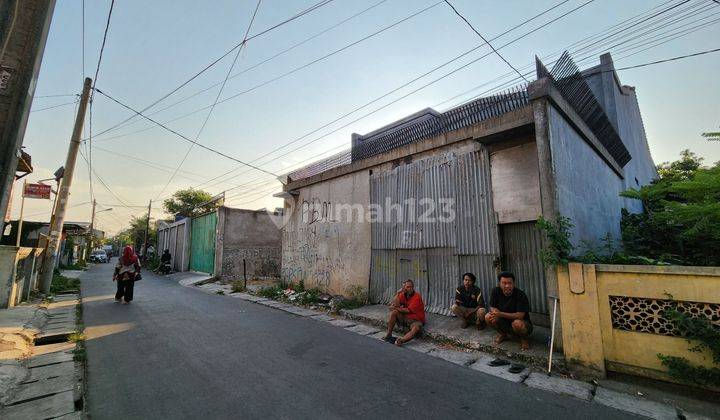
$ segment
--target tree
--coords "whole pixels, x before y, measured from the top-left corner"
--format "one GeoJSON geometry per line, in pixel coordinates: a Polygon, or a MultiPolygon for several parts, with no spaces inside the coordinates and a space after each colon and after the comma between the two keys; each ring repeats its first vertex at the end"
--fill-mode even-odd
{"type": "Polygon", "coordinates": [[[622,220],[623,242],[627,252],[673,263],[688,265],[720,265],[720,162],[711,167],[702,167],[702,159],[685,149],[681,154],[681,159],[677,161],[658,165],[660,179],[637,190],[631,189],[622,193],[623,196],[640,200],[644,203],[644,211],[640,214],[632,214],[623,210],[622,220]]]}
{"type": "Polygon", "coordinates": [[[163,202],[163,207],[166,212],[174,215],[178,215],[187,217],[191,217],[210,212],[219,206],[217,202],[201,205],[209,201],[214,197],[206,191],[189,188],[176,191],[171,198],[167,199],[163,202]]]}
{"type": "MultiPolygon", "coordinates": [[[[130,222],[130,227],[119,232],[114,238],[121,244],[133,244],[137,248],[141,247],[144,243],[145,237],[145,233],[147,218],[147,214],[140,217],[135,217],[133,216],[130,222]]],[[[157,233],[152,223],[150,223],[148,235],[148,241],[153,243],[153,238],[155,238],[157,233]]]]}

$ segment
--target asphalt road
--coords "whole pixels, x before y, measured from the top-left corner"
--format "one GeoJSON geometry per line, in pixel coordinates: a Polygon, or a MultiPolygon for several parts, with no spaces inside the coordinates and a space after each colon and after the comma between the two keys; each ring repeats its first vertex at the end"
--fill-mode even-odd
{"type": "Polygon", "coordinates": [[[112,264],[96,265],[82,276],[82,290],[87,341],[89,413],[92,419],[167,418],[462,418],[549,418],[624,418],[626,414],[598,405],[533,389],[452,364],[443,360],[352,333],[331,325],[227,296],[213,295],[179,285],[171,280],[144,272],[142,281],[136,284],[134,301],[129,305],[114,303],[115,284],[111,281],[112,264]]]}

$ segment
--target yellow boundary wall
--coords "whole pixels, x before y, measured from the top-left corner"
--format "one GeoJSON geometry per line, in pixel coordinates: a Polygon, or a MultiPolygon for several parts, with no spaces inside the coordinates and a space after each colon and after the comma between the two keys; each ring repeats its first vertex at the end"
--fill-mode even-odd
{"type": "Polygon", "coordinates": [[[711,310],[715,320],[720,318],[720,267],[647,266],[570,264],[557,267],[564,354],[567,360],[604,376],[607,370],[620,371],[669,381],[657,353],[687,358],[691,363],[708,367],[713,367],[712,356],[709,351],[692,352],[688,349],[693,345],[683,338],[652,332],[642,332],[613,327],[613,316],[610,302],[611,296],[617,301],[632,301],[631,305],[615,311],[626,313],[625,320],[635,323],[640,318],[653,324],[662,324],[662,320],[652,315],[660,312],[654,304],[650,310],[645,299],[703,303],[707,311],[711,310]],[[638,298],[642,299],[642,306],[637,306],[638,298]]]}

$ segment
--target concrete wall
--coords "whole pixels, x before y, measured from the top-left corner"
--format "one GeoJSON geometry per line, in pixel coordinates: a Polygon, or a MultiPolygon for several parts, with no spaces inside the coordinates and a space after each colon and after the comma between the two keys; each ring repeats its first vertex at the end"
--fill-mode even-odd
{"type": "Polygon", "coordinates": [[[216,257],[216,270],[223,279],[242,279],[245,272],[248,278],[275,278],[280,277],[281,258],[281,230],[276,217],[263,211],[256,211],[221,207],[218,211],[218,231],[216,257]]]}
{"type": "Polygon", "coordinates": [[[490,156],[491,172],[494,210],[497,214],[498,223],[513,223],[537,220],[541,212],[538,161],[536,143],[534,141],[505,148],[491,151],[490,156]]]}
{"type": "Polygon", "coordinates": [[[299,189],[299,196],[286,200],[285,206],[287,222],[282,231],[282,280],[296,283],[302,280],[306,287],[316,287],[334,294],[346,294],[348,286],[359,286],[368,289],[371,255],[371,236],[370,224],[363,219],[369,204],[369,172],[365,170],[345,175],[299,189]],[[348,210],[347,206],[355,206],[355,210],[348,210]],[[348,211],[353,212],[352,217],[347,217],[348,211]],[[362,220],[358,220],[358,213],[361,213],[362,220]]]}
{"type": "MultiPolygon", "coordinates": [[[[651,156],[635,88],[621,84],[616,75],[610,54],[605,54],[600,57],[601,64],[584,72],[588,75],[586,80],[599,102],[605,110],[619,135],[632,157],[631,161],[623,168],[626,175],[623,181],[624,189],[638,188],[649,183],[658,176],[656,168],[651,156]]],[[[642,205],[638,200],[624,199],[626,208],[634,212],[642,212],[642,205]]]]}
{"type": "Polygon", "coordinates": [[[566,359],[601,374],[608,370],[630,373],[658,379],[671,380],[657,355],[661,354],[686,358],[693,364],[714,368],[712,353],[707,348],[700,351],[689,351],[694,344],[675,334],[672,325],[664,316],[664,309],[675,306],[698,317],[705,317],[716,325],[720,324],[715,316],[720,306],[720,295],[717,291],[720,286],[720,267],[643,266],[571,264],[557,268],[564,352],[566,359]]]}
{"type": "Polygon", "coordinates": [[[561,215],[570,218],[574,226],[572,232],[572,244],[581,250],[585,242],[597,244],[602,237],[609,233],[616,239],[620,238],[620,225],[621,211],[626,201],[618,195],[624,190],[624,182],[587,143],[551,104],[548,114],[552,155],[552,168],[555,176],[557,206],[561,215]]]}
{"type": "Polygon", "coordinates": [[[7,246],[2,245],[0,248],[0,309],[2,309],[15,306],[28,297],[30,290],[37,290],[37,273],[40,267],[39,261],[40,261],[41,250],[36,248],[7,246]]]}

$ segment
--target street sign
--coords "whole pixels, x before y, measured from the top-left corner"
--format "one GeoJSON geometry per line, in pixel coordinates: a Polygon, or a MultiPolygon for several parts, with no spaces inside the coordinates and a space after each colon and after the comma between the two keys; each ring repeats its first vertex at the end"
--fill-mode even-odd
{"type": "Polygon", "coordinates": [[[43,184],[25,184],[23,191],[23,197],[27,198],[44,199],[50,199],[51,193],[51,186],[43,184]]]}

